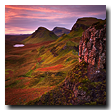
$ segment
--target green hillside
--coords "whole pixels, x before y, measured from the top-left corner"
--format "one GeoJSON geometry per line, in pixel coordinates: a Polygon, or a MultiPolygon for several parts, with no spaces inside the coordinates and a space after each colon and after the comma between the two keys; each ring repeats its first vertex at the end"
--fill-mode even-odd
{"type": "Polygon", "coordinates": [[[106,105],[106,86],[105,71],[102,71],[101,73],[101,77],[99,78],[98,79],[102,80],[98,82],[93,82],[88,79],[87,74],[87,64],[84,62],[80,62],[82,63],[76,63],[75,65],[66,76],[64,80],[56,87],[52,90],[44,94],[40,97],[35,99],[36,100],[30,101],[25,105],[106,105]],[[76,93],[78,93],[77,97],[76,94],[76,93]]]}
{"type": "Polygon", "coordinates": [[[68,35],[71,37],[81,37],[84,30],[86,29],[93,24],[99,22],[102,24],[106,23],[105,22],[105,20],[95,18],[89,17],[85,17],[83,18],[79,18],[76,22],[72,28],[70,33],[68,35]]]}
{"type": "Polygon", "coordinates": [[[84,18],[79,18],[76,23],[78,24],[82,24],[88,26],[89,26],[96,22],[103,22],[104,20],[91,17],[82,17],[84,18]]]}
{"type": "Polygon", "coordinates": [[[46,41],[48,41],[55,40],[59,37],[57,36],[51,31],[50,31],[47,29],[43,27],[39,27],[34,33],[31,34],[33,35],[31,35],[27,38],[22,41],[24,44],[31,44],[38,43],[46,41]]]}
{"type": "Polygon", "coordinates": [[[44,94],[53,89],[57,86],[64,81],[65,78],[68,73],[78,62],[78,53],[73,47],[75,46],[76,42],[75,42],[70,39],[69,39],[67,35],[65,35],[60,37],[59,36],[59,41],[57,38],[57,40],[50,43],[43,43],[43,45],[40,44],[40,46],[37,44],[27,44],[22,48],[14,48],[6,54],[5,59],[5,69],[6,67],[5,74],[5,78],[6,104],[15,105],[24,105],[30,101],[31,101],[39,97],[44,94]],[[18,98],[22,98],[20,99],[18,101],[18,98]]]}
{"type": "Polygon", "coordinates": [[[78,103],[79,101],[81,105],[86,103],[86,105],[93,105],[97,103],[102,104],[106,104],[100,101],[104,102],[106,98],[102,99],[100,96],[105,96],[106,92],[102,93],[101,92],[101,91],[105,91],[105,71],[103,71],[102,75],[100,78],[103,82],[104,83],[98,82],[92,83],[92,82],[88,80],[87,73],[87,65],[85,62],[79,63],[79,58],[78,54],[79,50],[79,42],[81,38],[83,32],[85,28],[91,24],[96,23],[99,21],[101,23],[98,23],[97,28],[104,22],[103,20],[99,20],[95,18],[79,18],[72,28],[71,32],[67,35],[68,34],[63,34],[63,35],[59,37],[55,35],[52,31],[50,31],[43,27],[39,27],[34,33],[24,40],[21,42],[25,44],[25,46],[23,47],[16,47],[18,48],[13,47],[14,42],[6,41],[5,44],[6,49],[5,56],[5,104],[8,105],[73,105],[78,105],[77,101],[78,103]],[[74,87],[70,86],[75,84],[77,89],[78,88],[81,93],[80,96],[84,91],[88,94],[82,96],[87,98],[87,97],[91,96],[92,98],[90,98],[89,103],[87,103],[83,100],[74,96],[74,87]],[[95,93],[93,96],[94,90],[98,93],[100,92],[100,94],[96,99],[95,93]],[[72,102],[72,99],[74,99],[74,102],[72,102]],[[92,99],[95,97],[95,100],[92,99]]]}

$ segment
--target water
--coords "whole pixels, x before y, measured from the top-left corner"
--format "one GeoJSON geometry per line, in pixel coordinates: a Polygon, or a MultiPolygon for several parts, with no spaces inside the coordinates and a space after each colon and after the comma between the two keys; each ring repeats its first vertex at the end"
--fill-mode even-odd
{"type": "Polygon", "coordinates": [[[13,47],[22,47],[26,45],[23,44],[17,44],[13,45],[13,47]]]}

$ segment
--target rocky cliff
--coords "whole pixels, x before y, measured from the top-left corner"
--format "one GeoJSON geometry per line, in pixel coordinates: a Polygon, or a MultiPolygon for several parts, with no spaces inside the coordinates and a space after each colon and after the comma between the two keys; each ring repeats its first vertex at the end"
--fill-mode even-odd
{"type": "Polygon", "coordinates": [[[80,27],[81,28],[85,31],[88,27],[89,28],[93,23],[99,22],[103,22],[104,20],[99,19],[91,17],[85,17],[77,19],[76,23],[74,24],[71,30],[72,31],[78,31],[80,27]]]}
{"type": "Polygon", "coordinates": [[[74,25],[71,30],[71,31],[75,30],[73,31],[78,31],[79,28],[82,28],[84,30],[88,28],[89,26],[84,25],[86,24],[79,23],[80,21],[83,22],[85,20],[79,19],[78,19],[74,25]]]}
{"type": "MultiPolygon", "coordinates": [[[[54,89],[45,94],[40,98],[28,103],[27,105],[106,105],[106,25],[104,21],[100,21],[99,23],[98,21],[94,23],[83,32],[79,45],[79,61],[81,62],[77,62],[74,66],[68,73],[65,79],[54,89]]],[[[52,52],[52,54],[55,54],[56,48],[57,47],[53,47],[53,49],[49,52],[52,52]]],[[[82,27],[81,26],[76,24],[77,27],[72,28],[76,30],[78,26],[82,27]]],[[[65,46],[64,45],[63,50],[67,48],[67,46],[65,46]]],[[[83,21],[85,22],[84,24],[88,23],[87,21],[83,21]]],[[[91,17],[89,23],[90,23],[92,19],[91,17]]],[[[79,22],[84,22],[80,20],[79,22]]],[[[84,27],[83,25],[82,29],[84,27]]],[[[80,32],[79,30],[78,34],[80,32]]]]}
{"type": "MultiPolygon", "coordinates": [[[[79,62],[81,62],[83,60],[87,63],[89,64],[90,65],[88,66],[93,68],[93,70],[98,71],[101,69],[105,69],[106,67],[106,24],[102,25],[98,23],[100,22],[96,23],[91,26],[86,30],[83,33],[81,40],[79,44],[79,62]]],[[[91,71],[91,68],[90,69],[91,71]]]]}
{"type": "Polygon", "coordinates": [[[66,77],[64,84],[64,87],[68,89],[68,90],[72,90],[74,95],[73,96],[75,97],[71,97],[71,100],[70,100],[73,105],[105,105],[106,103],[106,24],[104,23],[97,22],[93,24],[87,29],[83,32],[79,45],[79,61],[80,63],[76,65],[74,69],[68,75],[70,76],[66,77]]]}
{"type": "Polygon", "coordinates": [[[68,35],[72,37],[81,37],[83,32],[87,29],[93,24],[98,22],[103,23],[106,21],[104,20],[103,20],[91,17],[85,17],[77,19],[76,23],[74,24],[69,34],[68,35]]]}

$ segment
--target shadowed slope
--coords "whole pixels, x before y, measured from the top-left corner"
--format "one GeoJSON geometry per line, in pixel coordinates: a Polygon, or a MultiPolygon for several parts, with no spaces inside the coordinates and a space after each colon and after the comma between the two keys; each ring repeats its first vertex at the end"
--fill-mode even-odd
{"type": "Polygon", "coordinates": [[[57,36],[61,37],[60,36],[65,33],[66,34],[70,33],[70,30],[65,28],[60,27],[56,27],[52,30],[57,36]]]}

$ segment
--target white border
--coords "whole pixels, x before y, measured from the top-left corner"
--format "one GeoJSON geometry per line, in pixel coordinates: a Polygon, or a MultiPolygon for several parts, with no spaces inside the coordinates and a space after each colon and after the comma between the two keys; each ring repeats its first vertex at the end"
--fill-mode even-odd
{"type": "MultiPolygon", "coordinates": [[[[1,1],[0,6],[0,71],[1,69],[0,74],[0,109],[3,110],[11,110],[11,108],[5,105],[5,82],[4,80],[5,78],[4,73],[5,75],[4,69],[5,71],[5,5],[106,5],[106,9],[108,10],[108,14],[109,20],[111,19],[111,5],[110,0],[100,0],[102,1],[96,0],[3,0],[5,1],[1,1]]],[[[109,103],[109,107],[106,109],[110,110],[111,108],[110,103],[111,103],[110,99],[111,101],[111,94],[110,96],[111,90],[111,80],[110,82],[111,76],[110,74],[109,76],[110,78],[109,77],[109,82],[107,83],[110,83],[110,84],[108,84],[110,88],[109,90],[108,88],[109,92],[108,97],[110,97],[108,101],[110,101],[109,103]]],[[[110,34],[111,36],[110,29],[111,31],[110,25],[111,27],[111,23],[110,21],[106,22],[109,24],[109,30],[108,28],[109,32],[108,30],[109,33],[108,34],[110,38],[109,39],[110,41],[108,42],[111,42],[111,38],[110,34]]],[[[110,57],[107,61],[109,60],[109,63],[106,64],[109,64],[109,74],[111,71],[110,67],[111,63],[110,65],[111,61],[111,59],[110,57]]],[[[109,50],[106,51],[110,51],[109,53],[110,55],[108,56],[111,56],[111,43],[107,46],[109,46],[109,50]]],[[[22,109],[17,108],[19,109],[13,109],[16,110],[22,110],[22,109]]],[[[39,109],[40,107],[39,108],[35,108],[35,109],[39,109]]],[[[90,110],[94,110],[92,109],[94,108],[90,109],[90,110]]],[[[23,110],[27,110],[27,109],[23,109],[23,110]]],[[[30,109],[30,108],[28,109],[28,110],[30,109]]],[[[48,109],[50,109],[49,107],[48,109]]],[[[54,110],[54,108],[52,109],[54,110]]],[[[72,109],[74,109],[73,107],[72,109]]],[[[84,109],[86,110],[86,108],[84,109]]],[[[89,110],[89,108],[87,109],[89,110]]],[[[95,107],[94,109],[96,109],[95,107]]],[[[44,110],[46,110],[45,108],[44,110]]],[[[78,110],[80,110],[79,108],[78,110]]],[[[82,110],[84,110],[83,108],[82,110]]],[[[64,108],[65,110],[65,107],[64,108]]]]}
{"type": "Polygon", "coordinates": [[[108,0],[100,1],[102,2],[95,0],[90,1],[92,0],[88,1],[90,0],[77,0],[79,1],[75,0],[77,1],[71,0],[66,0],[68,1],[64,0],[58,0],[54,1],[50,0],[42,0],[36,1],[38,0],[34,0],[28,1],[30,0],[23,0],[25,1],[21,0],[17,1],[13,0],[4,0],[3,3],[0,4],[11,5],[109,5],[110,7],[110,1],[108,0]]]}

